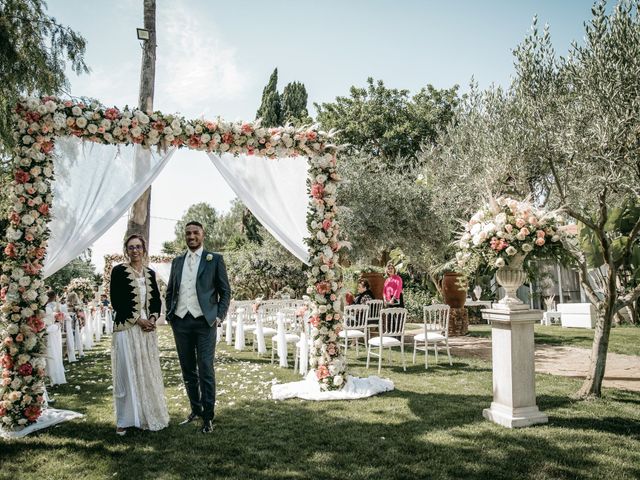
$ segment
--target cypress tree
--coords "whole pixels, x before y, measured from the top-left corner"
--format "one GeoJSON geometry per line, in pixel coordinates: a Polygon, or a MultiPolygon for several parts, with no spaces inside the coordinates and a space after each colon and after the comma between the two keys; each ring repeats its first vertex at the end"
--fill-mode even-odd
{"type": "Polygon", "coordinates": [[[294,81],[286,85],[283,91],[282,98],[282,116],[283,124],[290,123],[296,125],[300,125],[311,122],[311,119],[308,114],[307,105],[308,97],[304,83],[294,81]]]}
{"type": "Polygon", "coordinates": [[[256,118],[262,118],[262,125],[266,127],[273,127],[281,125],[282,115],[280,96],[277,90],[278,72],[276,67],[270,77],[268,84],[263,88],[262,101],[257,113],[256,118]]]}

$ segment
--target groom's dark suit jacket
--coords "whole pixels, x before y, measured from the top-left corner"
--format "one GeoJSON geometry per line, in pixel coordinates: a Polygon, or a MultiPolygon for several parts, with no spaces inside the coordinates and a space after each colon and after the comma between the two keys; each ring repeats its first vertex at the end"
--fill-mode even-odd
{"type": "MultiPolygon", "coordinates": [[[[226,316],[231,297],[231,291],[223,258],[220,254],[203,250],[196,278],[196,289],[199,305],[208,324],[212,327],[217,318],[223,320],[226,316]],[[212,260],[207,260],[208,256],[212,260]]],[[[166,293],[166,318],[170,323],[174,318],[178,303],[178,299],[182,274],[187,252],[177,257],[173,260],[166,293]]]]}

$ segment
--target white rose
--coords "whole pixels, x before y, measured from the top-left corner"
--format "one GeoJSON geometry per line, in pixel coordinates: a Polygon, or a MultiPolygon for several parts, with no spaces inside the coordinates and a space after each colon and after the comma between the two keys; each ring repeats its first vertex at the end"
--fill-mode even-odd
{"type": "Polygon", "coordinates": [[[505,266],[505,260],[501,258],[497,258],[499,259],[496,259],[495,264],[496,267],[500,268],[505,266]]]}
{"type": "Polygon", "coordinates": [[[33,143],[33,139],[30,135],[26,135],[22,137],[22,141],[24,144],[28,144],[33,143]]]}
{"type": "Polygon", "coordinates": [[[28,214],[25,214],[22,218],[22,223],[26,225],[30,225],[34,223],[35,219],[32,215],[28,214]]]}
{"type": "Polygon", "coordinates": [[[128,127],[131,125],[131,121],[130,118],[123,117],[119,122],[119,125],[122,127],[128,127]]]}
{"type": "Polygon", "coordinates": [[[201,140],[203,143],[207,143],[211,140],[211,136],[208,134],[206,133],[201,136],[201,140]]]}
{"type": "Polygon", "coordinates": [[[142,133],[142,131],[140,127],[138,125],[130,130],[131,135],[135,137],[139,137],[142,133]]]}
{"type": "Polygon", "coordinates": [[[512,246],[508,246],[506,250],[507,255],[512,256],[516,254],[517,253],[517,249],[512,246]]]}
{"type": "Polygon", "coordinates": [[[149,117],[145,114],[141,112],[139,112],[139,113],[137,116],[138,120],[141,124],[145,125],[149,123],[149,117]]]}
{"type": "Polygon", "coordinates": [[[87,131],[88,129],[89,133],[94,134],[97,132],[98,128],[95,124],[92,123],[87,126],[87,131]]]}
{"type": "Polygon", "coordinates": [[[72,114],[77,117],[78,117],[82,115],[82,110],[80,107],[76,106],[75,106],[73,107],[72,108],[72,114]]]}
{"type": "Polygon", "coordinates": [[[104,134],[104,138],[106,141],[110,143],[113,142],[113,138],[112,134],[111,134],[107,132],[107,133],[104,134]]]}
{"type": "Polygon", "coordinates": [[[105,128],[107,130],[111,129],[112,123],[111,125],[111,120],[105,118],[101,121],[100,126],[105,128]]]}
{"type": "Polygon", "coordinates": [[[76,121],[77,126],[80,128],[84,128],[86,127],[88,123],[87,119],[83,117],[79,117],[76,121]]]}
{"type": "Polygon", "coordinates": [[[187,134],[188,135],[193,135],[195,132],[194,127],[190,125],[186,125],[185,127],[185,131],[187,134]]]}
{"type": "Polygon", "coordinates": [[[203,129],[201,125],[199,124],[197,124],[195,128],[195,132],[199,134],[202,133],[203,129]]]}
{"type": "Polygon", "coordinates": [[[560,240],[560,236],[558,235],[553,235],[551,239],[551,242],[558,242],[560,240]]]}
{"type": "Polygon", "coordinates": [[[521,248],[522,248],[523,252],[527,253],[533,250],[533,246],[532,245],[527,243],[528,244],[523,244],[521,248]]]}
{"type": "Polygon", "coordinates": [[[57,104],[51,100],[49,100],[44,104],[48,112],[53,113],[57,108],[57,104]]]}

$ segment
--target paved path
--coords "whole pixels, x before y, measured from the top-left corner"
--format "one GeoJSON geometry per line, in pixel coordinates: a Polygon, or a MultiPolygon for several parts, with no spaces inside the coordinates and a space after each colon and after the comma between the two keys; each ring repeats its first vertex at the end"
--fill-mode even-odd
{"type": "MultiPolygon", "coordinates": [[[[590,350],[582,348],[544,345],[536,345],[535,355],[536,372],[579,378],[585,378],[589,363],[590,350]]],[[[636,391],[640,391],[640,356],[609,353],[607,357],[607,364],[603,386],[636,391]]],[[[453,355],[482,358],[487,360],[491,360],[491,338],[466,337],[450,337],[450,344],[453,355]]]]}

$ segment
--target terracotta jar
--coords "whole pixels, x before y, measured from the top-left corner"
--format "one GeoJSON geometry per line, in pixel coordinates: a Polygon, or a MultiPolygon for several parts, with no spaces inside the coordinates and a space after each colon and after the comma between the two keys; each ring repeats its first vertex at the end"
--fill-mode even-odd
{"type": "Polygon", "coordinates": [[[383,299],[383,289],[385,280],[383,274],[378,272],[363,272],[360,276],[361,279],[365,279],[369,282],[370,288],[373,294],[375,299],[383,299]]]}
{"type": "Polygon", "coordinates": [[[441,284],[442,292],[444,298],[444,302],[452,308],[461,308],[464,306],[466,299],[466,288],[460,285],[459,283],[462,277],[461,274],[453,272],[448,272],[444,274],[441,284]]]}

